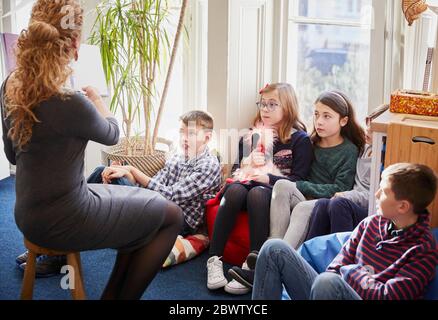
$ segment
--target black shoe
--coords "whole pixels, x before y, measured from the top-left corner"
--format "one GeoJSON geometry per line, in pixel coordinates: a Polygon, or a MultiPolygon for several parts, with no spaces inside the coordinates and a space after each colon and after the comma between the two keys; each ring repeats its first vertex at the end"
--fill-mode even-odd
{"type": "MultiPolygon", "coordinates": [[[[42,255],[37,258],[36,263],[36,277],[39,278],[51,277],[60,274],[61,268],[65,265],[67,265],[67,261],[66,256],[62,255],[63,256],[52,256],[42,255]]],[[[24,271],[27,263],[25,262],[18,267],[24,271]]]]}
{"type": "MultiPolygon", "coordinates": [[[[18,266],[19,266],[24,263],[27,262],[28,257],[29,253],[30,252],[26,251],[20,255],[16,257],[16,262],[18,266]]],[[[38,258],[41,255],[37,255],[38,258]]]]}
{"type": "Polygon", "coordinates": [[[18,266],[26,262],[28,258],[28,251],[26,251],[15,258],[17,259],[15,260],[18,266]]]}
{"type": "Polygon", "coordinates": [[[254,280],[254,276],[255,272],[254,270],[246,270],[235,266],[228,270],[228,274],[235,280],[248,288],[252,289],[254,280]]]}
{"type": "Polygon", "coordinates": [[[256,265],[256,263],[258,256],[259,252],[257,250],[253,250],[255,251],[250,252],[246,259],[246,264],[247,262],[248,267],[250,270],[254,270],[256,265]]]}

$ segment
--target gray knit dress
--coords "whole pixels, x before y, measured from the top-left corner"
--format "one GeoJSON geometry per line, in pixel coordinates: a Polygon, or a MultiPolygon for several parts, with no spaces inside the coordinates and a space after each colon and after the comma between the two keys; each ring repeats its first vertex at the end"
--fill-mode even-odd
{"type": "Polygon", "coordinates": [[[141,188],[111,185],[87,184],[84,175],[84,152],[89,140],[108,145],[117,144],[119,137],[119,128],[115,118],[103,118],[97,111],[94,105],[82,94],[73,94],[66,100],[56,97],[52,97],[35,108],[36,117],[40,122],[34,125],[31,141],[22,152],[18,150],[7,136],[11,123],[5,116],[5,94],[6,80],[1,87],[0,96],[0,103],[3,128],[3,139],[6,156],[11,163],[16,165],[16,193],[15,216],[16,224],[27,239],[38,245],[58,250],[69,250],[80,251],[107,248],[117,249],[121,252],[131,252],[147,244],[162,225],[164,218],[162,213],[169,202],[157,192],[141,188]]]}

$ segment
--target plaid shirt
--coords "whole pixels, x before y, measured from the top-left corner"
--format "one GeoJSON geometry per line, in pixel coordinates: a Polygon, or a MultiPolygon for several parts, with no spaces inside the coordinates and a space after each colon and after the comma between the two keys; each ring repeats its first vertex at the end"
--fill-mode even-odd
{"type": "Polygon", "coordinates": [[[202,153],[195,158],[186,161],[183,155],[174,155],[167,161],[164,168],[151,179],[148,188],[158,192],[168,199],[179,205],[184,214],[185,220],[190,227],[196,230],[203,222],[205,203],[208,199],[214,198],[220,186],[221,180],[221,170],[219,162],[216,156],[210,154],[208,147],[202,153]]]}

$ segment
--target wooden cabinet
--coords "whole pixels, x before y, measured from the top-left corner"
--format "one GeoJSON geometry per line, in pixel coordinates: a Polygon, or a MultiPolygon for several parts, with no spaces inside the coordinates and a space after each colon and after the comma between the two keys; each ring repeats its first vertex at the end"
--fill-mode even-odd
{"type": "MultiPolygon", "coordinates": [[[[427,124],[419,122],[409,123],[404,121],[397,123],[389,123],[387,135],[387,144],[385,162],[385,167],[395,163],[404,162],[425,164],[434,170],[435,173],[438,174],[438,121],[432,122],[427,124]]],[[[434,201],[428,208],[432,215],[431,225],[438,228],[438,194],[434,201]]]]}
{"type": "MultiPolygon", "coordinates": [[[[392,164],[401,162],[418,163],[424,164],[432,168],[438,176],[438,117],[428,117],[404,114],[393,114],[388,111],[373,121],[371,128],[373,131],[373,154],[371,174],[371,187],[370,213],[374,213],[371,208],[375,208],[374,192],[377,191],[380,179],[380,169],[382,166],[386,167],[392,164]],[[382,148],[385,148],[385,156],[382,160],[382,148]],[[386,138],[386,146],[383,145],[384,138],[386,138]]],[[[428,208],[432,214],[431,225],[438,228],[438,194],[434,201],[428,208]]]]}

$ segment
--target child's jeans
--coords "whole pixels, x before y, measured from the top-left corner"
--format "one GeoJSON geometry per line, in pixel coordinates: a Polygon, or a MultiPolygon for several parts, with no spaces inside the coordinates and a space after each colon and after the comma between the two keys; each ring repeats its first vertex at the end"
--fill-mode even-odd
{"type": "Polygon", "coordinates": [[[257,259],[252,297],[253,300],[281,300],[283,289],[283,284],[291,299],[296,300],[361,300],[360,296],[342,279],[340,275],[330,272],[326,272],[319,274],[291,247],[284,240],[272,239],[264,243],[257,259]]]}

